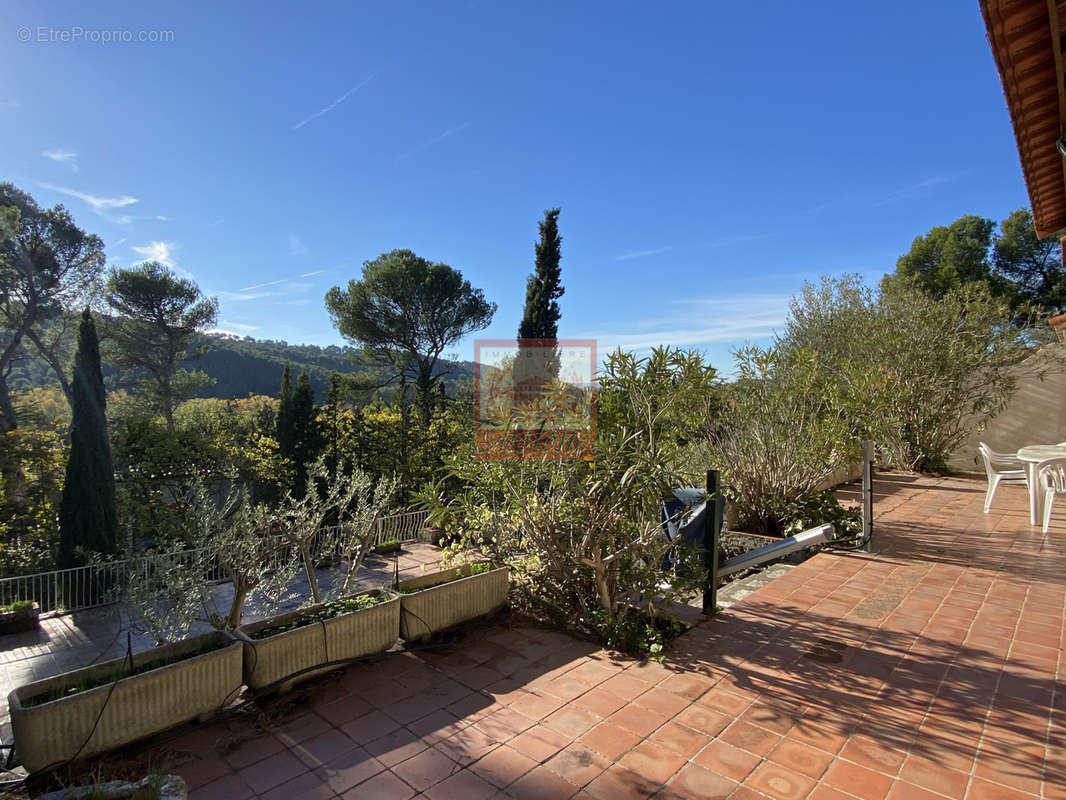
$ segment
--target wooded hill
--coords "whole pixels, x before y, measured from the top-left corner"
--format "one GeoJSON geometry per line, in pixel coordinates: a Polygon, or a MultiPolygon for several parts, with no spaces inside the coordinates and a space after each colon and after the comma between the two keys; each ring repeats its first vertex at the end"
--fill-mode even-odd
{"type": "MultiPolygon", "coordinates": [[[[259,395],[275,396],[279,389],[284,363],[290,363],[294,377],[302,371],[307,370],[317,402],[325,401],[331,370],[347,375],[363,371],[350,357],[354,351],[350,347],[304,345],[272,340],[258,340],[251,337],[237,338],[224,335],[202,334],[198,344],[208,349],[201,357],[183,364],[188,369],[201,369],[216,380],[203,390],[199,396],[228,399],[259,395]]],[[[23,391],[31,388],[58,386],[54,374],[44,361],[34,356],[27,356],[15,364],[9,384],[14,391],[23,391]]],[[[138,377],[132,372],[104,362],[103,369],[108,391],[133,388],[138,377]]],[[[446,365],[453,369],[445,378],[446,390],[452,395],[457,385],[471,381],[473,377],[473,362],[460,362],[446,365]]],[[[69,347],[73,359],[73,341],[69,347]]]]}

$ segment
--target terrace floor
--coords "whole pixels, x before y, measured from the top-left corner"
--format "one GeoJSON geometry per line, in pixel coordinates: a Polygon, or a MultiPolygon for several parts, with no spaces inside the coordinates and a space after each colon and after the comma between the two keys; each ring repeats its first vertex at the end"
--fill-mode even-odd
{"type": "MultiPolygon", "coordinates": [[[[154,647],[154,640],[134,625],[135,617],[123,603],[41,618],[39,630],[0,636],[0,741],[11,742],[7,697],[12,689],[30,682],[89,665],[126,656],[128,647],[134,653],[154,647]]],[[[357,590],[376,589],[392,582],[395,574],[405,577],[415,577],[440,561],[440,550],[430,545],[409,543],[398,556],[379,557],[370,556],[364,560],[355,582],[357,590]]],[[[227,609],[232,598],[232,584],[219,582],[212,591],[216,607],[227,609]]],[[[294,598],[281,609],[298,607],[312,594],[306,578],[293,585],[294,598]]],[[[317,576],[323,592],[338,575],[334,570],[320,569],[317,576]]],[[[195,628],[193,633],[206,632],[212,629],[205,622],[195,628]]],[[[259,619],[253,608],[245,615],[248,623],[259,619]]]]}
{"type": "Polygon", "coordinates": [[[1028,524],[1025,490],[1003,487],[989,515],[982,514],[984,483],[967,479],[880,475],[876,502],[875,555],[820,553],[684,635],[661,664],[621,657],[556,632],[494,623],[449,648],[394,653],[310,685],[258,714],[239,714],[181,735],[136,756],[145,765],[183,774],[195,800],[213,798],[504,798],[801,798],[1066,798],[1066,663],[1063,658],[1066,535],[1065,508],[1047,536],[1028,524]]]}

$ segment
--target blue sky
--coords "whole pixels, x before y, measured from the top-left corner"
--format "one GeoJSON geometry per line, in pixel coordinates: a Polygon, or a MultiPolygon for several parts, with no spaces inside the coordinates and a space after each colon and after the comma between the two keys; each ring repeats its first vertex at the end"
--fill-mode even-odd
{"type": "MultiPolygon", "coordinates": [[[[105,239],[110,264],[125,267],[152,256],[188,273],[221,301],[220,327],[243,335],[319,344],[341,343],[321,303],[327,288],[359,275],[362,262],[398,246],[453,265],[500,307],[487,337],[514,337],[542,210],[560,205],[564,244],[561,336],[599,338],[601,349],[663,343],[704,348],[715,365],[728,369],[733,346],[765,342],[784,317],[788,298],[807,280],[852,271],[879,278],[919,233],[969,212],[1001,219],[1027,202],[1011,130],[977,4],[970,0],[863,3],[587,3],[399,2],[318,4],[187,3],[164,8],[142,3],[5,3],[0,9],[0,174],[44,203],[64,202],[82,226],[105,239]],[[92,30],[126,32],[135,41],[106,43],[92,30]],[[141,31],[169,31],[164,42],[137,42],[141,31]]],[[[472,358],[472,341],[456,352],[472,358]]]]}

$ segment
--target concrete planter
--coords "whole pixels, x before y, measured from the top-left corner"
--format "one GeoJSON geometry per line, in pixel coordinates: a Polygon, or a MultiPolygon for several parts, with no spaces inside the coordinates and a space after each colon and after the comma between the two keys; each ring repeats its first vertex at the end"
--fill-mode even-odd
{"type": "Polygon", "coordinates": [[[467,577],[460,577],[465,567],[457,567],[400,582],[398,588],[402,593],[402,610],[400,622],[400,637],[408,641],[420,639],[463,622],[491,613],[506,603],[509,586],[509,569],[503,567],[467,577]]]}
{"type": "Polygon", "coordinates": [[[25,632],[39,628],[39,621],[40,607],[34,602],[31,606],[11,611],[0,612],[0,634],[25,632]]]}
{"type": "Polygon", "coordinates": [[[324,666],[332,662],[358,658],[386,651],[395,644],[399,632],[400,598],[393,597],[370,608],[342,614],[326,620],[296,627],[262,639],[255,639],[253,634],[263,629],[296,621],[322,606],[313,606],[244,626],[237,632],[243,643],[244,682],[251,688],[260,690],[277,685],[280,691],[286,691],[295,684],[336,668],[339,665],[324,666]]]}
{"type": "Polygon", "coordinates": [[[95,755],[160,732],[196,718],[206,719],[235,697],[242,684],[241,645],[226,633],[213,633],[134,654],[134,667],[154,662],[176,660],[148,671],[37,705],[26,705],[27,701],[46,693],[75,687],[129,672],[128,659],[118,659],[27,684],[12,691],[8,697],[16,754],[23,766],[32,773],[70,760],[95,755]],[[213,641],[223,645],[218,649],[185,658],[213,641]]]}
{"type": "Polygon", "coordinates": [[[1049,321],[1049,325],[1055,333],[1059,342],[1066,344],[1066,314],[1062,314],[1051,318],[1049,321]]]}

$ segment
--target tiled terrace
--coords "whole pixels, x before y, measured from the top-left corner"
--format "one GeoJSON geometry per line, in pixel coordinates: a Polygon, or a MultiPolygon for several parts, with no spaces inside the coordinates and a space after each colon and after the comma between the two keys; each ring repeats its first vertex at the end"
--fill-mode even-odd
{"type": "Polygon", "coordinates": [[[1024,491],[1002,488],[990,515],[981,514],[984,484],[972,480],[883,477],[877,503],[876,556],[830,553],[818,555],[682,637],[663,665],[618,657],[560,634],[533,628],[488,627],[449,649],[390,655],[313,685],[270,709],[229,718],[178,737],[139,756],[153,768],[168,767],[187,778],[194,798],[489,798],[782,798],[1066,798],[1066,687],[1062,657],[1066,566],[1066,508],[1046,538],[1028,524],[1024,491]]]}

